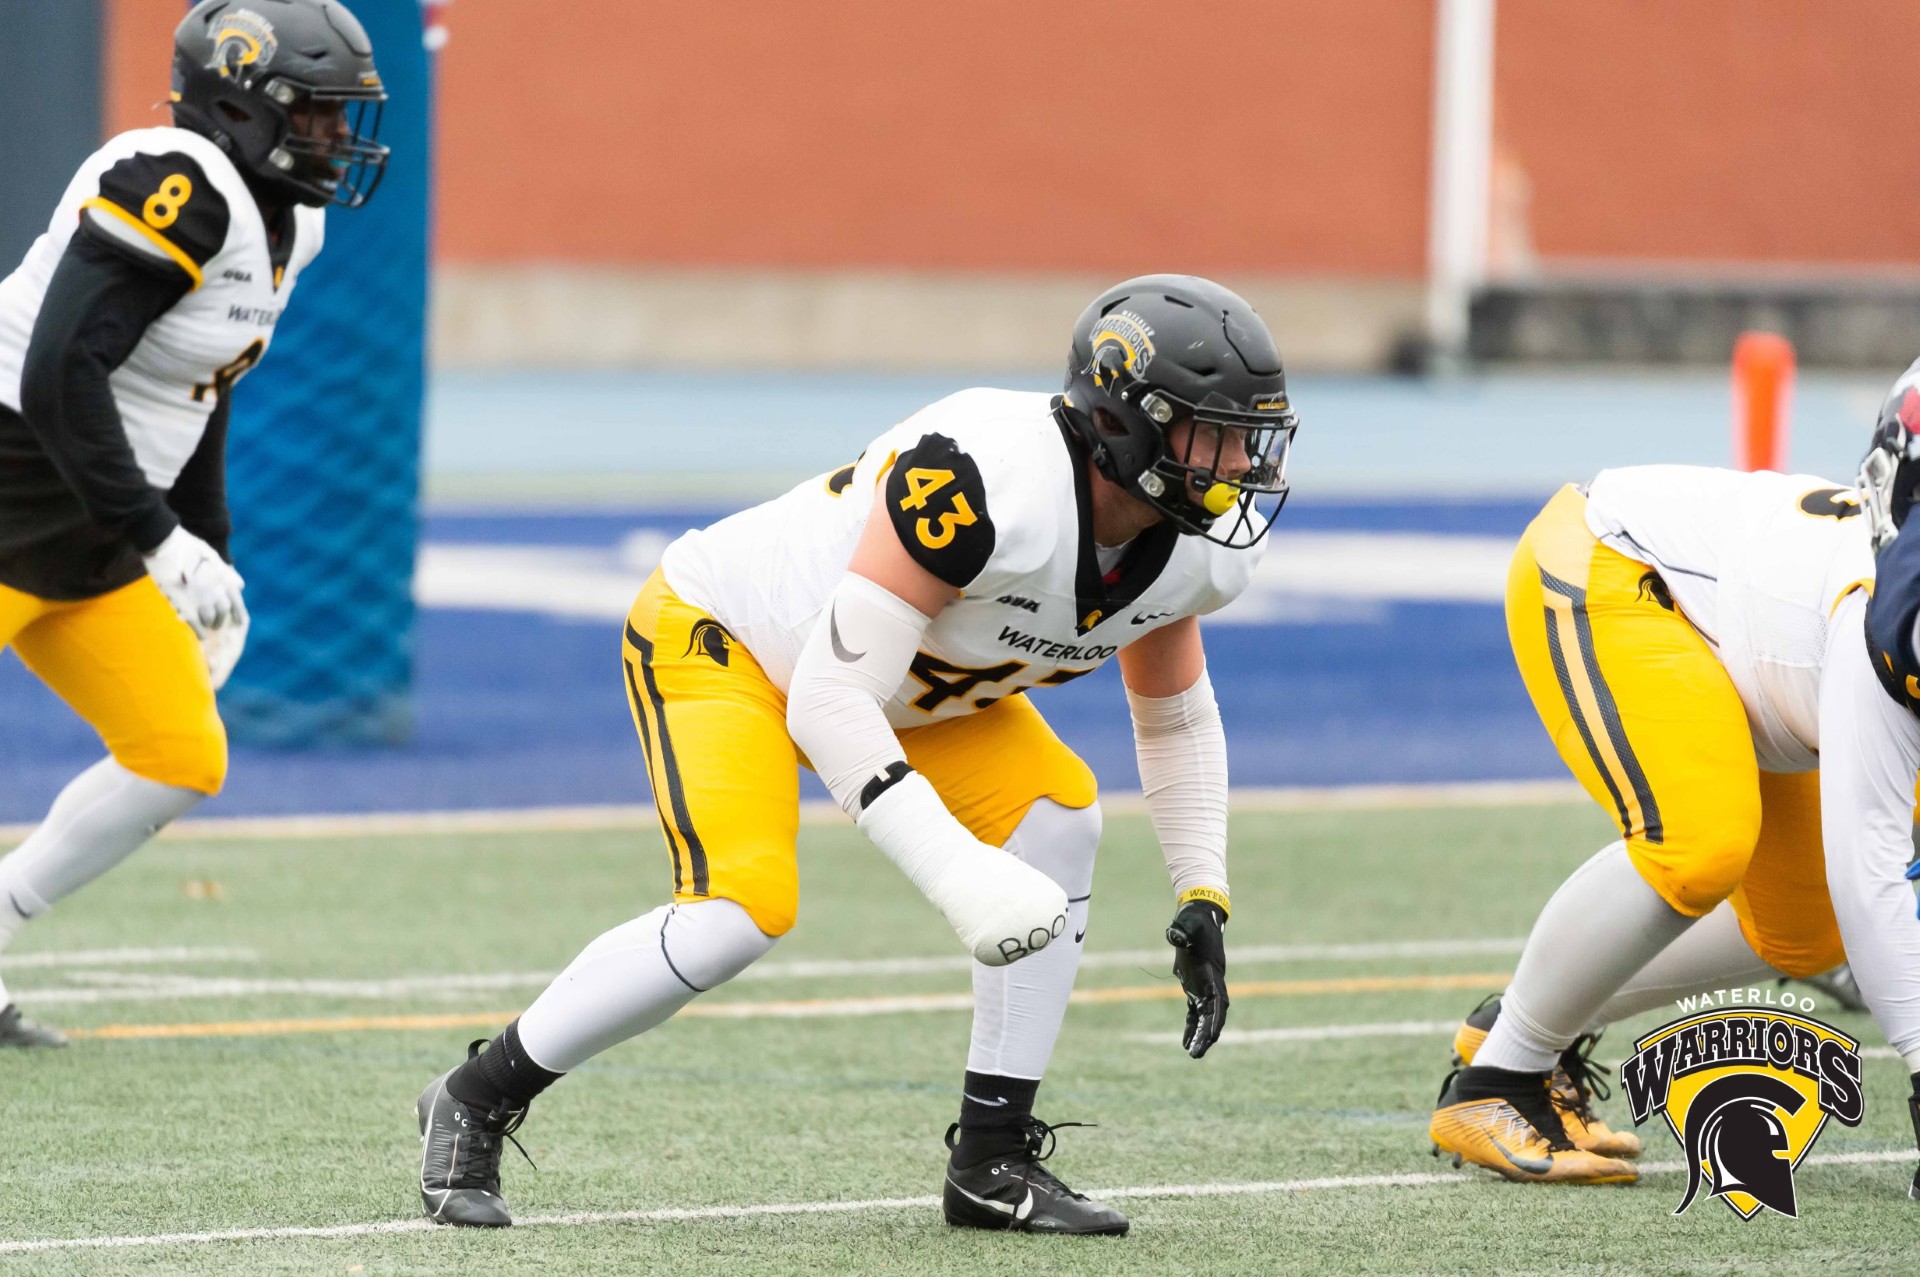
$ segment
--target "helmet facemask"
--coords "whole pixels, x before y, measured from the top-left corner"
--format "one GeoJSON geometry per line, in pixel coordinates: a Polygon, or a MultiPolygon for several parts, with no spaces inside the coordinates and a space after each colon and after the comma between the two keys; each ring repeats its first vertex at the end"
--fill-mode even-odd
{"type": "Polygon", "coordinates": [[[1187,405],[1161,390],[1149,390],[1141,399],[1143,411],[1157,423],[1164,412],[1170,422],[1161,456],[1135,481],[1138,491],[1182,531],[1231,548],[1246,548],[1259,543],[1290,492],[1285,468],[1299,420],[1290,407],[1264,412],[1221,406],[1187,405]]]}
{"type": "MultiPolygon", "coordinates": [[[[1097,381],[1107,387],[1120,412],[1130,412],[1148,424],[1156,446],[1129,486],[1130,493],[1154,507],[1182,533],[1199,536],[1229,548],[1248,548],[1258,543],[1285,502],[1289,489],[1285,467],[1299,419],[1284,396],[1276,396],[1247,408],[1220,401],[1216,395],[1197,405],[1131,375],[1111,360],[1102,360],[1097,381]]],[[[1097,433],[1108,437],[1117,452],[1149,431],[1128,431],[1115,411],[1102,407],[1092,413],[1097,433]]]]}
{"type": "Polygon", "coordinates": [[[287,121],[276,147],[266,156],[269,164],[287,174],[286,183],[325,203],[348,208],[358,208],[370,198],[384,176],[389,150],[377,141],[387,95],[379,88],[352,91],[306,88],[278,79],[267,86],[265,96],[286,111],[287,121]]]}

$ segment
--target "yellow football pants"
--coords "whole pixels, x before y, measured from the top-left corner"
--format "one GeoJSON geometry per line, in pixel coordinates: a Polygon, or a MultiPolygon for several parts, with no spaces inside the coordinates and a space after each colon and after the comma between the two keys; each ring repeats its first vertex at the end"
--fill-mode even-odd
{"type": "MultiPolygon", "coordinates": [[[[786,696],[770,681],[752,655],[712,618],[677,597],[656,570],[631,609],[623,638],[624,675],[629,706],[641,741],[672,867],[675,900],[690,902],[710,898],[733,899],[767,935],[780,936],[793,926],[798,910],[798,768],[803,762],[786,729],[786,696]]],[[[908,762],[925,777],[956,817],[981,841],[1002,846],[1035,800],[1049,798],[1073,809],[1091,806],[1098,795],[1092,771],[1056,736],[1024,696],[1013,696],[977,713],[900,733],[908,762]]]]}
{"type": "Polygon", "coordinates": [[[1677,911],[1697,918],[1731,896],[1747,939],[1764,959],[1792,975],[1817,974],[1845,960],[1824,876],[1817,774],[1777,775],[1760,772],[1739,693],[1705,641],[1675,609],[1657,573],[1601,544],[1585,526],[1585,495],[1570,485],[1554,497],[1522,536],[1510,567],[1505,609],[1512,647],[1531,700],[1562,759],[1594,800],[1616,820],[1632,860],[1646,881],[1677,911]]]}
{"type": "Polygon", "coordinates": [[[46,600],[0,585],[0,648],[12,646],[27,667],[95,729],[114,758],[128,770],[151,781],[214,794],[221,789],[227,769],[227,743],[204,658],[194,633],[179,619],[151,579],[144,577],[107,594],[79,601],[46,600]]]}

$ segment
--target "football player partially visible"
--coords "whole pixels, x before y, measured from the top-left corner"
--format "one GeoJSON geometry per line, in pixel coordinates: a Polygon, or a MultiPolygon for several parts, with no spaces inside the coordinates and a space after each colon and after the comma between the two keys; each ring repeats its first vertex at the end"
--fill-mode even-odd
{"type": "Polygon", "coordinates": [[[516,1022],[420,1096],[423,1204],[431,1219],[470,1226],[510,1223],[498,1180],[501,1143],[543,1089],[599,1052],[650,1029],[767,953],[797,918],[798,766],[803,756],[863,832],[941,910],[974,958],[974,1021],[957,1122],[949,1130],[943,1211],[953,1225],[1063,1233],[1124,1233],[1126,1216],[1072,1191],[1041,1164],[1053,1142],[1033,1108],[1080,963],[1101,821],[1092,773],[1046,726],[1028,693],[1086,675],[1117,654],[1130,703],[1143,792],[1173,880],[1176,910],[1167,934],[1188,999],[1185,1047],[1197,1059],[1216,1040],[1225,1017],[1227,755],[1196,618],[1226,605],[1249,583],[1271,514],[1285,494],[1284,461],[1295,426],[1279,355],[1263,322],[1235,293],[1193,276],[1149,276],[1111,288],[1080,317],[1073,334],[1065,396],[973,389],[935,403],[876,439],[856,461],[674,543],[634,604],[625,629],[625,689],[646,756],[672,866],[673,901],[595,939],[516,1022]]]}
{"type": "Polygon", "coordinates": [[[1920,363],[1889,399],[1859,490],[1804,476],[1661,465],[1603,472],[1587,488],[1565,487],[1527,529],[1514,558],[1507,593],[1507,624],[1525,685],[1563,760],[1621,831],[1545,904],[1508,990],[1470,1015],[1455,1038],[1465,1065],[1446,1084],[1429,1128],[1436,1147],[1517,1180],[1632,1181],[1639,1139],[1610,1129],[1592,1111],[1591,1035],[1604,1023],[1695,993],[1782,977],[1815,977],[1849,960],[1862,999],[1920,1084],[1920,925],[1908,876],[1919,743],[1920,536],[1892,539],[1920,480],[1920,363]]]}
{"type": "MultiPolygon", "coordinates": [[[[229,561],[224,446],[233,385],[263,357],[300,274],[322,247],[325,205],[363,203],[383,171],[387,152],[373,139],[383,93],[365,31],[338,0],[206,0],[175,31],[173,125],[117,135],[82,164],[26,258],[0,285],[0,639],[99,733],[110,755],[72,780],[30,837],[0,862],[0,950],[24,924],[119,862],[224,782],[228,750],[213,694],[240,656],[248,623],[241,578],[229,561]]],[[[0,990],[0,1046],[60,1046],[62,1035],[24,1019],[0,990]]]]}

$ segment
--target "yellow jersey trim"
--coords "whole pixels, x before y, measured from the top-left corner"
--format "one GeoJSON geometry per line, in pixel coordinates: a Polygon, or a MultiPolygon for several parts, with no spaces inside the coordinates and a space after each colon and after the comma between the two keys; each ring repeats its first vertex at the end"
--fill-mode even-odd
{"type": "Polygon", "coordinates": [[[1856,591],[1863,591],[1872,597],[1876,578],[1861,578],[1850,583],[1837,594],[1829,610],[1829,618],[1835,613],[1843,601],[1856,591]]]}
{"type": "Polygon", "coordinates": [[[1217,905],[1223,913],[1230,916],[1230,902],[1226,892],[1217,888],[1201,886],[1187,889],[1178,895],[1175,907],[1181,907],[1192,901],[1203,901],[1217,905]]]}
{"type": "Polygon", "coordinates": [[[188,274],[196,291],[202,285],[204,277],[201,268],[182,250],[141,220],[105,197],[95,197],[85,201],[81,208],[101,211],[135,230],[168,256],[188,274]]]}

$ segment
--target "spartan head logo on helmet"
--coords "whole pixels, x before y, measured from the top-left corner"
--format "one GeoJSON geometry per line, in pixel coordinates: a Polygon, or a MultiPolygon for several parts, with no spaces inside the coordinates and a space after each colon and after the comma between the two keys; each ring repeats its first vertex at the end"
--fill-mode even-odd
{"type": "Polygon", "coordinates": [[[1107,376],[1117,376],[1122,370],[1136,377],[1141,376],[1154,357],[1153,330],[1142,317],[1128,310],[1116,310],[1103,317],[1094,332],[1091,343],[1092,369],[1096,385],[1105,386],[1107,376]]]}
{"type": "Polygon", "coordinates": [[[1798,1114],[1808,1098],[1786,1082],[1764,1075],[1748,1073],[1728,1075],[1706,1085],[1694,1098],[1688,1114],[1685,1148],[1689,1178],[1685,1196],[1673,1213],[1682,1213],[1693,1203],[1704,1181],[1712,1183],[1709,1196],[1721,1197],[1736,1191],[1783,1215],[1797,1218],[1791,1141],[1783,1120],[1798,1114]]]}
{"type": "Polygon", "coordinates": [[[250,9],[236,9],[220,16],[213,34],[213,53],[207,64],[209,69],[229,77],[238,76],[243,68],[270,65],[278,46],[272,23],[250,9]]]}

